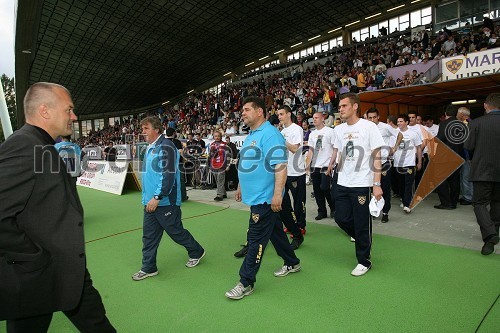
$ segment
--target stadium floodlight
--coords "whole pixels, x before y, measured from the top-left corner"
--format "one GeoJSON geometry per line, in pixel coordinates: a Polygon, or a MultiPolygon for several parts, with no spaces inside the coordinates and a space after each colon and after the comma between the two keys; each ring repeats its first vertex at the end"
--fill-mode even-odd
{"type": "Polygon", "coordinates": [[[170,101],[165,101],[167,102],[163,102],[162,105],[168,104],[170,101]]]}
{"type": "Polygon", "coordinates": [[[244,66],[247,67],[255,63],[256,62],[251,62],[247,64],[244,66]]]}
{"type": "Polygon", "coordinates": [[[347,27],[360,22],[360,20],[356,20],[358,21],[352,22],[350,23],[345,25],[345,27],[347,27]]]}
{"type": "Polygon", "coordinates": [[[300,43],[297,43],[291,46],[291,48],[293,48],[302,44],[302,42],[298,42],[300,43]]]}
{"type": "Polygon", "coordinates": [[[194,90],[194,89],[191,90],[186,93],[189,94],[195,91],[194,90]]]}
{"type": "Polygon", "coordinates": [[[455,105],[467,104],[467,100],[463,100],[461,101],[455,101],[450,104],[455,105]]]}
{"type": "Polygon", "coordinates": [[[415,3],[422,1],[420,0],[415,0],[411,1],[412,4],[415,3]]]}
{"type": "Polygon", "coordinates": [[[284,51],[284,49],[281,49],[281,50],[274,52],[274,54],[278,54],[284,51]]]}
{"type": "Polygon", "coordinates": [[[230,70],[229,72],[225,73],[224,76],[226,76],[232,73],[230,70]]]}
{"type": "Polygon", "coordinates": [[[378,13],[377,13],[373,15],[366,17],[365,20],[367,20],[380,15],[383,13],[380,12],[378,13]]]}
{"type": "Polygon", "coordinates": [[[341,29],[341,27],[337,27],[339,28],[336,28],[332,30],[328,31],[328,33],[331,33],[337,31],[341,29]]]}
{"type": "Polygon", "coordinates": [[[316,35],[318,36],[315,36],[311,38],[308,39],[308,41],[311,41],[320,37],[322,36],[320,35],[316,35]]]}
{"type": "Polygon", "coordinates": [[[405,6],[405,4],[404,4],[397,6],[387,10],[387,12],[388,12],[401,8],[405,6]]]}
{"type": "Polygon", "coordinates": [[[263,60],[269,57],[270,56],[265,56],[261,58],[260,57],[259,61],[263,60]]]}

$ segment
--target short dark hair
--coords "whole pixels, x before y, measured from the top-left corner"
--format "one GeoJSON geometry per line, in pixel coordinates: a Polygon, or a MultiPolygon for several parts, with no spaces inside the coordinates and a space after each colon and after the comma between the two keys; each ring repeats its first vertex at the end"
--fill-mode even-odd
{"type": "Polygon", "coordinates": [[[500,93],[490,93],[486,98],[484,103],[496,109],[500,109],[500,93]]]}
{"type": "Polygon", "coordinates": [[[175,130],[173,128],[169,127],[166,130],[166,136],[171,137],[173,137],[175,133],[175,130]]]}
{"type": "Polygon", "coordinates": [[[351,104],[355,104],[356,102],[359,106],[360,104],[360,99],[358,95],[358,94],[351,92],[347,93],[345,93],[341,95],[340,94],[339,100],[346,99],[344,98],[349,98],[351,104]]]}
{"type": "Polygon", "coordinates": [[[254,108],[261,108],[263,111],[264,115],[266,115],[266,108],[264,100],[258,97],[254,96],[250,96],[246,98],[245,98],[243,102],[243,106],[244,105],[248,103],[251,103],[254,108]]]}
{"type": "Polygon", "coordinates": [[[431,120],[433,121],[433,119],[431,115],[426,115],[422,117],[422,121],[426,121],[424,122],[431,120]]]}
{"type": "Polygon", "coordinates": [[[414,114],[416,118],[418,115],[419,117],[419,115],[417,111],[409,111],[408,113],[408,117],[410,114],[414,114]]]}
{"type": "Polygon", "coordinates": [[[287,105],[283,105],[283,106],[279,108],[285,110],[286,113],[290,113],[292,112],[291,108],[287,105]]]}
{"type": "Polygon", "coordinates": [[[446,108],[445,113],[446,116],[455,117],[456,117],[458,111],[457,107],[456,107],[452,105],[448,105],[446,108]]]}
{"type": "Polygon", "coordinates": [[[398,116],[398,120],[400,118],[404,119],[404,121],[408,123],[409,122],[409,118],[407,114],[399,114],[398,116]]]}
{"type": "Polygon", "coordinates": [[[373,113],[377,113],[375,114],[379,115],[379,113],[378,109],[374,108],[376,107],[371,107],[366,113],[366,114],[373,113]]]}
{"type": "Polygon", "coordinates": [[[394,124],[398,123],[397,122],[397,117],[393,115],[388,115],[387,118],[387,120],[392,122],[394,124]]]}

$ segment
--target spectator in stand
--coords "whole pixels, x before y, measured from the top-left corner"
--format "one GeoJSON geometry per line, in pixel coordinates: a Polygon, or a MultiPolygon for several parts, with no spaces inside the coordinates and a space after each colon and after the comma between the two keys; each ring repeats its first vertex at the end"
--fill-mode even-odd
{"type": "Polygon", "coordinates": [[[104,158],[107,161],[116,161],[116,157],[117,151],[115,147],[114,149],[114,143],[110,141],[105,149],[103,150],[104,158]]]}

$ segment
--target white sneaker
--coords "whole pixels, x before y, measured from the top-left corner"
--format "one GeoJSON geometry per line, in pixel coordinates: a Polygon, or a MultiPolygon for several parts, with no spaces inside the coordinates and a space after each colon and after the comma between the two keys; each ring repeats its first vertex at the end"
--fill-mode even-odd
{"type": "Polygon", "coordinates": [[[198,265],[200,261],[205,255],[206,252],[204,251],[202,255],[198,258],[189,258],[188,262],[184,265],[187,266],[185,267],[192,268],[198,265]]]}
{"type": "Polygon", "coordinates": [[[352,237],[350,237],[350,241],[353,242],[355,242],[355,239],[352,237]]]}
{"type": "Polygon", "coordinates": [[[410,208],[405,206],[404,208],[403,206],[403,211],[408,214],[412,213],[411,212],[411,209],[410,208]]]}
{"type": "Polygon", "coordinates": [[[131,276],[134,281],[139,281],[147,278],[150,277],[158,275],[158,271],[153,272],[151,273],[147,273],[141,270],[131,276]]]}
{"type": "Polygon", "coordinates": [[[400,205],[400,208],[403,208],[404,206],[402,202],[400,205]]]}
{"type": "Polygon", "coordinates": [[[353,270],[351,273],[351,275],[356,276],[361,276],[367,273],[368,271],[371,267],[367,267],[361,264],[358,264],[353,270]]]}
{"type": "Polygon", "coordinates": [[[227,298],[234,299],[238,300],[253,293],[254,289],[254,287],[250,285],[245,288],[241,282],[237,282],[239,283],[233,288],[224,294],[227,298]]]}

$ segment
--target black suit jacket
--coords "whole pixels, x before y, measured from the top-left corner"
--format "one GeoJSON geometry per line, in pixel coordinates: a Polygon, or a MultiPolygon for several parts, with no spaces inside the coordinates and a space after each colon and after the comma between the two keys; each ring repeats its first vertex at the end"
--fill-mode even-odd
{"type": "Polygon", "coordinates": [[[451,117],[439,123],[439,128],[437,136],[438,140],[439,139],[460,156],[463,158],[464,156],[464,148],[463,143],[466,137],[466,134],[468,130],[466,125],[462,122],[456,119],[456,117],[451,117]]]}
{"type": "Polygon", "coordinates": [[[54,148],[52,139],[45,131],[30,125],[24,125],[3,143],[0,148],[0,320],[24,317],[64,310],[71,310],[77,306],[82,294],[86,262],[84,250],[83,211],[76,189],[76,185],[67,172],[63,162],[54,148]]]}
{"type": "Polygon", "coordinates": [[[471,168],[469,179],[472,181],[479,181],[500,182],[500,170],[499,166],[500,154],[500,111],[492,112],[473,120],[469,124],[469,135],[464,147],[473,153],[471,168]]]}

